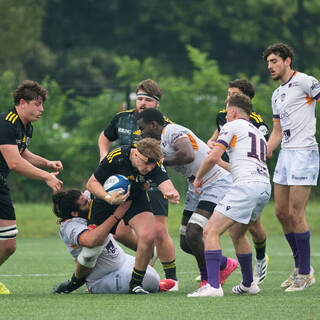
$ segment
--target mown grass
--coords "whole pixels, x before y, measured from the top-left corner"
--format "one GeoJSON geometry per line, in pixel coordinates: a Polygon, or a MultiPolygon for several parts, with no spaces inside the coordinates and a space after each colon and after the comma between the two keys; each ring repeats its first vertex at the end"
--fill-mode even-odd
{"type": "MultiPolygon", "coordinates": [[[[183,206],[170,206],[169,229],[176,244],[177,268],[180,288],[179,292],[144,296],[120,295],[90,295],[82,288],[69,295],[54,295],[50,292],[55,285],[70,277],[74,270],[74,264],[64,245],[58,236],[58,227],[55,217],[51,211],[51,205],[16,205],[18,225],[20,232],[17,243],[17,251],[0,269],[0,281],[6,284],[13,294],[8,296],[0,295],[0,319],[13,320],[50,319],[153,319],[269,319],[318,319],[320,312],[319,300],[320,286],[317,284],[305,291],[296,293],[285,293],[279,288],[280,283],[287,278],[293,267],[292,258],[278,222],[274,215],[274,204],[271,202],[263,213],[263,222],[268,233],[267,250],[270,257],[269,273],[267,279],[261,286],[262,291],[256,296],[234,296],[231,291],[232,286],[239,283],[241,275],[238,269],[230,277],[224,287],[225,296],[221,298],[208,298],[190,299],[185,296],[197,288],[197,284],[194,280],[198,273],[194,258],[182,252],[179,246],[178,230],[183,206]]],[[[311,244],[311,260],[318,279],[320,267],[320,218],[318,214],[319,203],[313,201],[308,207],[308,218],[312,233],[311,244]]],[[[223,254],[235,257],[233,246],[228,236],[224,236],[222,240],[223,254]]],[[[164,276],[161,264],[157,261],[156,268],[162,277],[164,276]]]]}

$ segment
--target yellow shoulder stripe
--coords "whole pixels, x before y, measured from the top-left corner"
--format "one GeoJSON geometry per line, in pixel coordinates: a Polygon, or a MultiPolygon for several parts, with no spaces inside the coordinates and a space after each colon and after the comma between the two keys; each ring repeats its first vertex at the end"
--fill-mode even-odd
{"type": "Polygon", "coordinates": [[[9,121],[10,123],[14,124],[18,117],[18,115],[14,113],[11,111],[10,111],[6,117],[5,120],[9,121]]]}
{"type": "Polygon", "coordinates": [[[251,117],[256,120],[257,123],[263,122],[263,121],[260,115],[259,115],[254,112],[253,111],[250,115],[250,117],[251,117]]]}
{"type": "Polygon", "coordinates": [[[109,163],[111,163],[114,157],[121,154],[122,153],[121,148],[118,148],[114,150],[107,155],[107,159],[109,163]]]}

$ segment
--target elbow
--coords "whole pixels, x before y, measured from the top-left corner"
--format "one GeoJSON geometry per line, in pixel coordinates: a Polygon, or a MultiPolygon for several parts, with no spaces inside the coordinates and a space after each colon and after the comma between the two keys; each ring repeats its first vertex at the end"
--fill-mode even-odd
{"type": "Polygon", "coordinates": [[[10,170],[17,171],[18,166],[18,162],[16,161],[11,161],[7,162],[8,167],[10,170]]]}

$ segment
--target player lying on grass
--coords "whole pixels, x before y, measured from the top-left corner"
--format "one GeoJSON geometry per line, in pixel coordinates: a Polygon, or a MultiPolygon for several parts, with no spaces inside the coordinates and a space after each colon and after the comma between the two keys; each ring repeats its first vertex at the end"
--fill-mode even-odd
{"type": "MultiPolygon", "coordinates": [[[[53,211],[59,219],[60,229],[60,237],[64,242],[73,258],[76,262],[76,270],[71,279],[62,283],[55,288],[54,293],[69,293],[77,289],[85,283],[90,293],[128,293],[132,270],[135,263],[135,258],[125,253],[116,242],[110,232],[119,219],[123,217],[130,205],[132,201],[127,201],[117,207],[113,214],[97,227],[93,229],[88,228],[88,217],[90,202],[89,198],[78,190],[69,190],[60,192],[52,196],[53,204],[53,211]]],[[[152,293],[161,291],[162,292],[167,291],[176,284],[172,279],[161,280],[155,269],[148,265],[142,285],[145,290],[152,293]]]]}

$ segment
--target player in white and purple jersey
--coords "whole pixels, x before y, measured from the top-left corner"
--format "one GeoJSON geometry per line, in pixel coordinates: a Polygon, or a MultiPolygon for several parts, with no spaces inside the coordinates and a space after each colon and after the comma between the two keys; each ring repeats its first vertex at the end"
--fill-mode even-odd
{"type": "Polygon", "coordinates": [[[223,291],[219,282],[219,268],[222,253],[220,243],[220,236],[232,226],[234,233],[233,242],[240,265],[243,279],[241,283],[231,290],[236,294],[256,294],[261,290],[253,280],[252,259],[252,253],[250,243],[246,235],[250,222],[256,220],[269,200],[271,193],[271,188],[266,160],[267,145],[264,136],[254,125],[249,122],[249,117],[252,111],[251,100],[243,94],[233,93],[227,100],[227,122],[222,129],[217,141],[210,154],[206,157],[199,170],[194,181],[194,185],[196,192],[201,185],[206,174],[216,166],[224,152],[228,152],[230,162],[227,166],[231,172],[233,183],[226,195],[216,207],[204,229],[205,256],[208,275],[208,284],[188,297],[217,296],[223,296],[223,291]]]}
{"type": "Polygon", "coordinates": [[[270,46],[266,49],[263,56],[268,65],[273,80],[279,80],[281,84],[274,92],[272,96],[272,103],[274,126],[268,144],[268,153],[274,151],[281,142],[281,148],[273,177],[276,214],[281,224],[286,238],[291,248],[294,257],[295,267],[288,279],[284,281],[281,285],[287,292],[303,290],[315,283],[314,271],[310,264],[310,232],[307,223],[305,210],[311,191],[311,187],[317,184],[319,168],[319,158],[318,145],[315,137],[316,125],[315,106],[320,97],[320,82],[312,76],[292,70],[292,63],[294,54],[292,48],[282,42],[270,46]]]}
{"type": "MultiPolygon", "coordinates": [[[[206,157],[210,149],[205,142],[200,139],[189,129],[179,125],[166,123],[162,115],[158,110],[152,109],[147,109],[140,114],[138,120],[139,127],[143,137],[152,137],[161,141],[160,145],[164,155],[164,165],[170,166],[177,172],[185,177],[189,182],[188,191],[186,197],[186,201],[180,228],[180,243],[181,249],[190,254],[194,255],[197,261],[201,277],[201,287],[207,284],[207,271],[204,257],[203,230],[215,207],[225,195],[232,182],[231,175],[225,170],[219,166],[215,167],[206,174],[204,178],[204,182],[199,195],[194,190],[192,183],[199,168],[202,162],[206,157]]],[[[227,278],[236,268],[238,264],[236,260],[223,256],[221,261],[220,282],[223,285],[227,278]]]]}
{"type": "MultiPolygon", "coordinates": [[[[125,253],[113,238],[110,232],[124,215],[130,204],[130,201],[119,206],[110,217],[101,224],[95,228],[88,227],[88,216],[90,204],[90,199],[78,190],[72,189],[54,194],[52,198],[53,202],[53,210],[55,214],[59,219],[60,229],[60,236],[76,263],[76,269],[71,279],[62,283],[55,288],[54,293],[70,293],[86,283],[89,292],[94,293],[128,293],[132,270],[135,264],[135,258],[125,253]]],[[[145,290],[149,292],[167,291],[176,284],[172,279],[165,279],[160,281],[160,277],[154,268],[148,265],[143,281],[142,285],[145,290]]]]}

